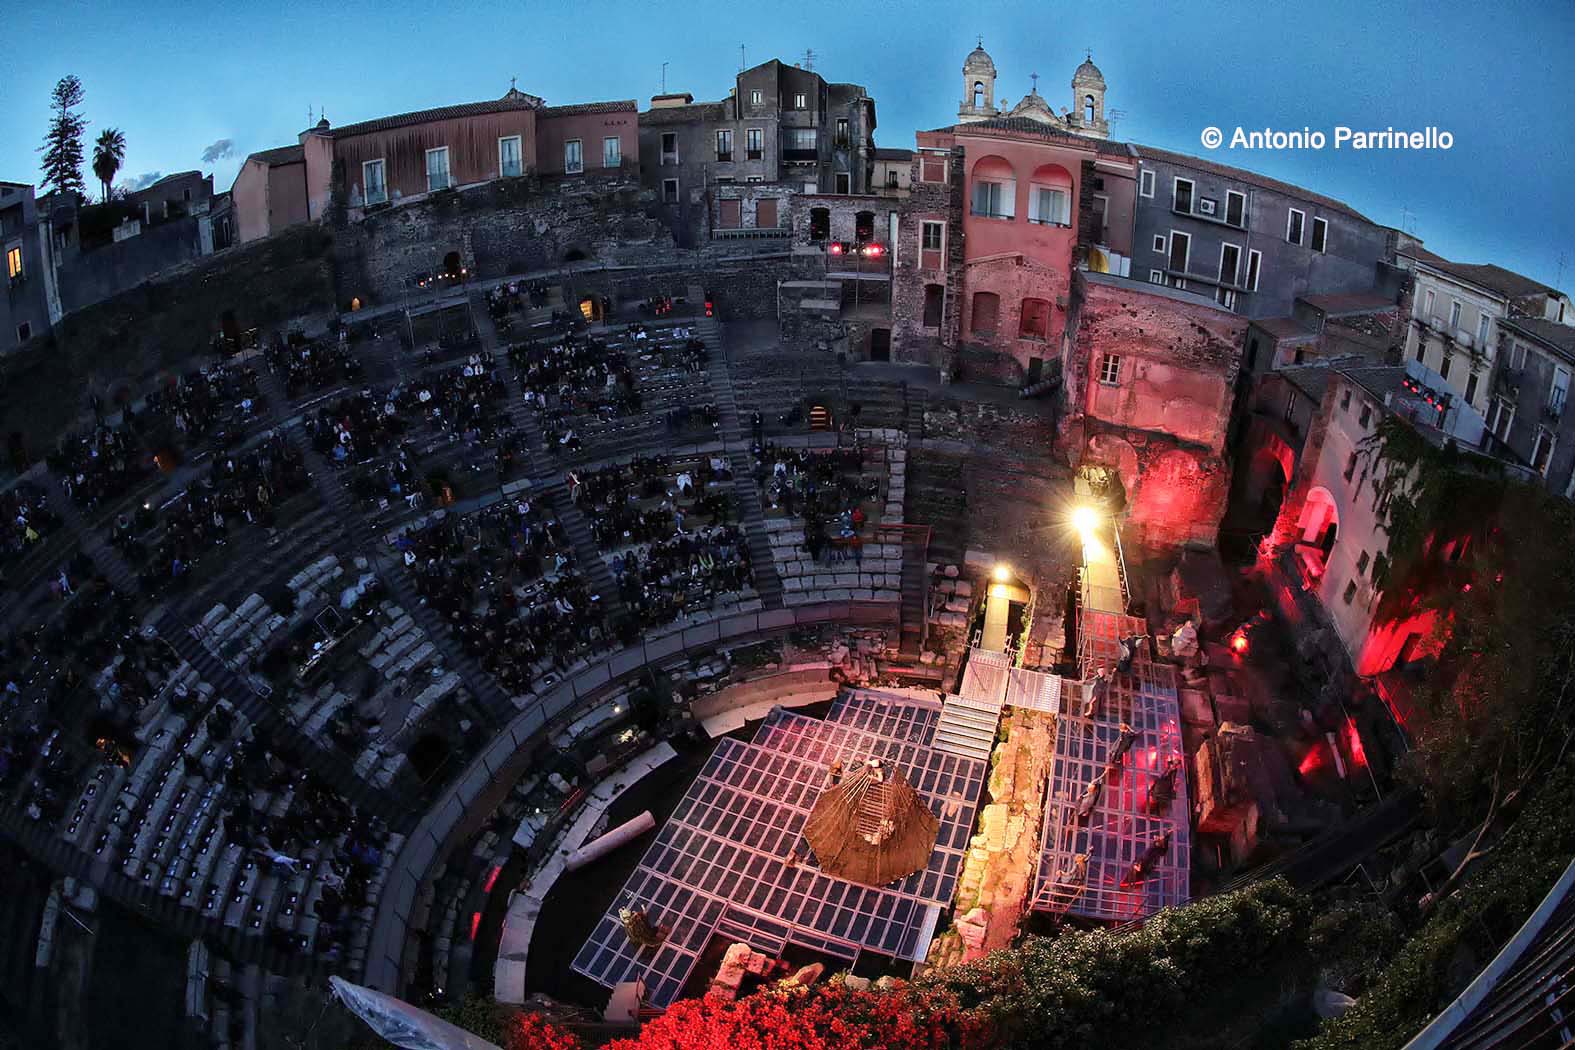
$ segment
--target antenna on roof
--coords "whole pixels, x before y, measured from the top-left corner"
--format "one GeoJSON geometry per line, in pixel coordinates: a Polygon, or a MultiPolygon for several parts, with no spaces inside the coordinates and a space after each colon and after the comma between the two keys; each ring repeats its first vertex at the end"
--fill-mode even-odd
{"type": "Polygon", "coordinates": [[[1556,285],[1561,289],[1564,282],[1564,274],[1568,259],[1567,253],[1563,251],[1559,251],[1557,258],[1557,272],[1556,285]]]}
{"type": "Polygon", "coordinates": [[[1119,109],[1111,109],[1106,111],[1106,119],[1107,123],[1112,125],[1117,123],[1127,115],[1127,111],[1119,109]]]}
{"type": "Polygon", "coordinates": [[[740,47],[740,72],[744,71],[747,65],[745,45],[741,44],[740,47]]]}
{"type": "Polygon", "coordinates": [[[806,71],[813,71],[816,55],[813,49],[806,49],[802,66],[806,71]]]}
{"type": "Polygon", "coordinates": [[[314,122],[314,117],[313,108],[309,103],[307,127],[311,127],[314,122]]]}
{"type": "Polygon", "coordinates": [[[666,73],[669,62],[663,62],[661,65],[661,93],[665,95],[666,93],[666,73]]]}

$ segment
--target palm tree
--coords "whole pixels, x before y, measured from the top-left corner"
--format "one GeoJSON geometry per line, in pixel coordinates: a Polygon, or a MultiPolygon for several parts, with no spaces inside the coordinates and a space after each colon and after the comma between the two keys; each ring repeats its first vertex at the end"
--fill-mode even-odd
{"type": "Polygon", "coordinates": [[[119,129],[111,127],[103,130],[96,140],[92,168],[101,183],[103,200],[107,202],[114,177],[120,168],[124,155],[126,144],[125,136],[119,129]]]}

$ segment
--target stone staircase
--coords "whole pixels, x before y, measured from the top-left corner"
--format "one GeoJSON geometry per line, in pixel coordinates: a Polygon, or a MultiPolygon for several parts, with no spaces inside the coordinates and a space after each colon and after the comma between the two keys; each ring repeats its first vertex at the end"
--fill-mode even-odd
{"type": "Polygon", "coordinates": [[[932,748],[963,757],[988,761],[994,747],[1001,714],[1000,706],[949,694],[944,701],[941,716],[936,725],[931,741],[932,748]]]}
{"type": "Polygon", "coordinates": [[[68,497],[57,476],[52,472],[47,472],[41,480],[48,494],[50,504],[62,518],[64,530],[77,538],[81,548],[116,591],[124,595],[132,595],[140,589],[137,574],[121,555],[105,542],[100,531],[92,528],[74,501],[68,497]]]}
{"type": "Polygon", "coordinates": [[[754,464],[750,450],[751,438],[740,416],[720,324],[713,318],[699,318],[694,323],[697,334],[711,351],[708,378],[720,423],[719,434],[732,469],[739,518],[747,538],[756,591],[765,609],[781,609],[784,604],[784,588],[773,557],[758,487],[753,478],[754,464]]]}
{"type": "Polygon", "coordinates": [[[931,526],[928,560],[936,564],[961,564],[967,546],[968,528],[963,458],[958,455],[910,446],[907,473],[905,521],[931,526]]]}

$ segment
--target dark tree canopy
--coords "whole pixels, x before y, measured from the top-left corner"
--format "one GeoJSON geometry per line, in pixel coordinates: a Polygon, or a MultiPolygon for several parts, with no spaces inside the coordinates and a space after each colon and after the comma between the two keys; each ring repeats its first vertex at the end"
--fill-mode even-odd
{"type": "Polygon", "coordinates": [[[85,93],[79,77],[68,75],[58,81],[51,95],[50,107],[52,115],[44,143],[40,148],[42,154],[43,188],[84,195],[86,189],[82,169],[84,157],[83,134],[88,124],[87,118],[74,110],[84,101],[85,93]]]}

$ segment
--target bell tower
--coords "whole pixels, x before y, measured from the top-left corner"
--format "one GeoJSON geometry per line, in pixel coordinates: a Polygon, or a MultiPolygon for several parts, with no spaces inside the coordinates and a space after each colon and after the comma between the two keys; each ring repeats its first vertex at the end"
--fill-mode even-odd
{"type": "Polygon", "coordinates": [[[994,89],[997,73],[991,57],[982,49],[982,37],[978,45],[967,57],[963,66],[963,96],[958,113],[959,122],[969,122],[987,119],[999,115],[994,100],[994,89]]]}
{"type": "Polygon", "coordinates": [[[1106,84],[1101,72],[1092,62],[1091,53],[1075,72],[1071,83],[1073,99],[1070,124],[1083,135],[1099,138],[1108,138],[1109,127],[1104,108],[1106,84]]]}

